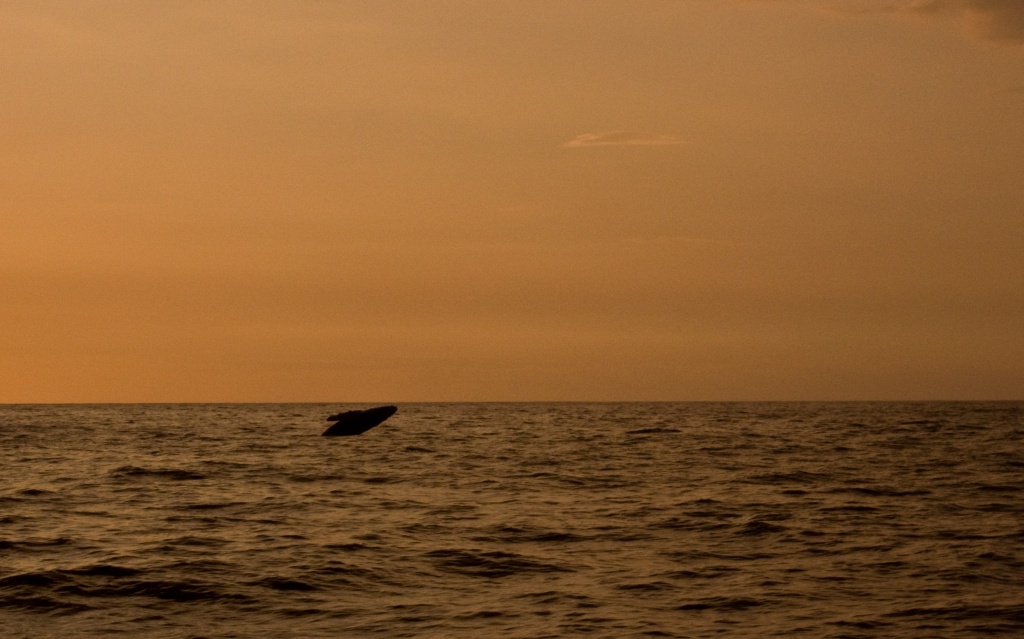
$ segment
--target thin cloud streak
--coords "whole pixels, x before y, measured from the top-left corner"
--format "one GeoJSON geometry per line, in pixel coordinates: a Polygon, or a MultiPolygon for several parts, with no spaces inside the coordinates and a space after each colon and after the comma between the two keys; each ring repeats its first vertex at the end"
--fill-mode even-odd
{"type": "Polygon", "coordinates": [[[672,135],[630,131],[608,131],[610,132],[588,133],[580,134],[575,138],[561,145],[564,148],[576,148],[606,146],[674,146],[687,144],[687,141],[672,135]]]}
{"type": "Polygon", "coordinates": [[[926,18],[948,17],[963,21],[979,36],[986,39],[1008,43],[1024,44],[1024,0],[742,0],[747,2],[770,3],[790,3],[797,2],[832,14],[852,17],[876,15],[907,16],[926,18]]]}
{"type": "Polygon", "coordinates": [[[1020,0],[920,0],[909,9],[913,12],[921,15],[938,14],[947,14],[959,17],[969,22],[984,37],[989,39],[1024,43],[1024,1],[1020,0]]]}

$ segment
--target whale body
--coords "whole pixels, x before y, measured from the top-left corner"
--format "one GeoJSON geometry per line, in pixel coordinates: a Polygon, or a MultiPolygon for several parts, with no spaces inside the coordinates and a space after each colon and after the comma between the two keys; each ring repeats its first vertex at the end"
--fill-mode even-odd
{"type": "Polygon", "coordinates": [[[349,436],[361,434],[382,423],[396,413],[398,409],[396,406],[381,406],[364,410],[352,410],[332,415],[326,420],[336,422],[321,434],[323,436],[349,436]]]}

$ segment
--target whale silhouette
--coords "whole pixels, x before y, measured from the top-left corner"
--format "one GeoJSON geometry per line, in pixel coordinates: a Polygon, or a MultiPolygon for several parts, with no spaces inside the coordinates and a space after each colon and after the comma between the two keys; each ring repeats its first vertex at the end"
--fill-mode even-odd
{"type": "Polygon", "coordinates": [[[332,415],[326,420],[336,422],[321,434],[323,436],[351,436],[361,434],[382,423],[396,413],[399,408],[389,405],[363,410],[352,410],[332,415]]]}

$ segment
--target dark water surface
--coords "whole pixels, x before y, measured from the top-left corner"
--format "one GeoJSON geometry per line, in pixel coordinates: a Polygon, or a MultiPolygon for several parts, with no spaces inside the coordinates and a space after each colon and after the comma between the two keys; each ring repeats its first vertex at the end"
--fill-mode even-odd
{"type": "Polygon", "coordinates": [[[358,438],[321,438],[325,417],[345,405],[0,405],[0,637],[569,637],[1024,637],[1024,403],[994,403],[406,404],[392,420],[358,438]]]}

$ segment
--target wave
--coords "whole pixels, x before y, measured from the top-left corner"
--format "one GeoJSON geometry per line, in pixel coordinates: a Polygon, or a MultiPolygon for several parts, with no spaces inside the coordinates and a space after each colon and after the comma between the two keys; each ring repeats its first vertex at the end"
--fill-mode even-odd
{"type": "Polygon", "coordinates": [[[547,530],[534,527],[520,527],[509,525],[496,525],[486,529],[487,534],[473,537],[473,541],[489,542],[494,543],[523,544],[535,543],[544,544],[551,544],[572,543],[586,541],[589,537],[566,531],[547,530]]]}
{"type": "Polygon", "coordinates": [[[210,601],[251,601],[252,597],[239,593],[225,592],[221,585],[192,579],[166,579],[144,578],[148,573],[142,569],[106,564],[97,564],[76,568],[22,573],[0,578],[0,604],[10,607],[40,609],[67,614],[91,609],[95,606],[80,603],[79,599],[98,599],[144,597],[179,602],[210,601]],[[77,598],[70,601],[67,597],[77,598]]]}
{"type": "Polygon", "coordinates": [[[497,578],[507,577],[513,575],[533,573],[551,573],[574,572],[571,568],[555,563],[542,561],[519,554],[509,552],[448,549],[428,551],[425,556],[434,562],[437,567],[443,571],[478,577],[497,578]]]}
{"type": "Polygon", "coordinates": [[[115,478],[134,477],[148,477],[178,481],[189,481],[207,479],[206,475],[198,472],[175,468],[147,468],[129,465],[125,465],[109,471],[108,475],[115,478]]]}
{"type": "Polygon", "coordinates": [[[708,610],[725,611],[738,611],[760,606],[765,605],[766,602],[757,599],[749,598],[716,596],[701,599],[690,603],[679,605],[675,609],[679,611],[704,611],[708,610]]]}

